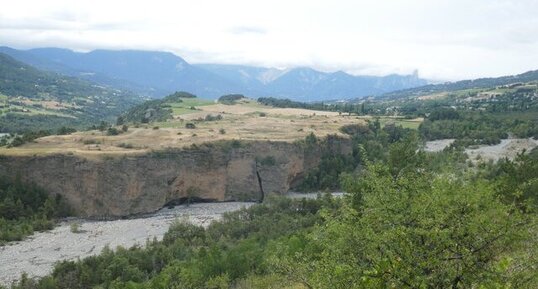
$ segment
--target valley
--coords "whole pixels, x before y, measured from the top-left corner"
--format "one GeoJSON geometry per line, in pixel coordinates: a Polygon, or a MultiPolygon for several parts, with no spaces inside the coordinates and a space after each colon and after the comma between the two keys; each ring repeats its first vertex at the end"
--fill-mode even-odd
{"type": "Polygon", "coordinates": [[[538,196],[538,73],[533,71],[511,76],[425,85],[418,75],[371,77],[352,76],[342,72],[326,73],[300,67],[288,70],[221,64],[191,65],[174,54],[163,52],[98,50],[83,53],[52,48],[23,51],[1,48],[11,56],[0,54],[0,204],[0,260],[0,288],[20,289],[179,288],[244,289],[417,288],[535,288],[537,280],[538,196]]]}

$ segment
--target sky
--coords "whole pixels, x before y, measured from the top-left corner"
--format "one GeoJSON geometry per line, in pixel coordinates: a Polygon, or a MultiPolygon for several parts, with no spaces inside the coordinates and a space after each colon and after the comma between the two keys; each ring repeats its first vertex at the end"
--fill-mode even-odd
{"type": "Polygon", "coordinates": [[[384,75],[392,73],[408,74],[417,69],[421,77],[433,80],[454,80],[515,74],[538,68],[538,0],[332,0],[328,1],[278,0],[213,0],[170,1],[158,0],[145,1],[57,0],[0,0],[0,45],[23,49],[42,47],[59,47],[82,51],[97,49],[129,49],[156,50],[173,52],[191,63],[211,63],[242,64],[282,68],[307,66],[324,71],[342,70],[357,75],[384,75]]]}

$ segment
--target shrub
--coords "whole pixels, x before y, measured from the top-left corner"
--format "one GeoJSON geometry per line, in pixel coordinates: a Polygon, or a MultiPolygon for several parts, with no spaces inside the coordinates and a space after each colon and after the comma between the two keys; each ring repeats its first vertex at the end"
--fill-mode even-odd
{"type": "Polygon", "coordinates": [[[214,116],[210,114],[209,114],[205,116],[204,120],[207,121],[213,121],[222,120],[223,116],[219,114],[215,116],[214,116]]]}
{"type": "Polygon", "coordinates": [[[80,224],[78,222],[74,222],[70,224],[70,231],[73,233],[81,233],[82,231],[80,229],[80,224]]]}
{"type": "Polygon", "coordinates": [[[92,139],[85,139],[87,140],[83,140],[83,144],[88,145],[95,144],[99,144],[102,143],[98,140],[92,139]]]}
{"type": "Polygon", "coordinates": [[[276,159],[272,156],[266,156],[266,157],[259,159],[257,159],[257,161],[260,165],[265,166],[272,166],[276,165],[276,159]]]}
{"type": "Polygon", "coordinates": [[[108,128],[107,133],[107,135],[113,136],[114,135],[119,135],[120,133],[121,132],[117,129],[113,127],[109,127],[111,128],[108,128]]]}
{"type": "Polygon", "coordinates": [[[133,148],[135,147],[131,144],[127,143],[121,143],[117,145],[119,147],[129,149],[133,148]]]}
{"type": "Polygon", "coordinates": [[[218,100],[218,102],[229,105],[232,105],[236,103],[237,101],[242,99],[246,97],[245,96],[240,94],[228,94],[230,95],[225,95],[221,96],[218,100]]]}
{"type": "Polygon", "coordinates": [[[76,129],[70,127],[66,127],[64,126],[59,129],[58,128],[57,135],[65,135],[73,133],[77,131],[76,129]]]}

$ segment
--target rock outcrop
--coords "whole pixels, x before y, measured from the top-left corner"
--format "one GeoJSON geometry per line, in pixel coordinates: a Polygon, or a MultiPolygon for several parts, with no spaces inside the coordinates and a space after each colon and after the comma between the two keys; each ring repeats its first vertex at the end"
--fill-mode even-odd
{"type": "Polygon", "coordinates": [[[294,143],[261,141],[244,143],[234,141],[210,143],[189,148],[153,152],[142,155],[130,155],[102,156],[96,159],[75,155],[15,156],[1,156],[0,161],[0,174],[14,177],[18,175],[24,180],[33,182],[42,187],[52,194],[64,195],[80,216],[98,218],[111,218],[151,212],[157,210],[167,204],[178,202],[191,198],[215,201],[248,200],[256,201],[262,199],[261,183],[264,194],[281,194],[286,192],[303,177],[304,173],[319,164],[322,148],[338,153],[347,154],[351,153],[350,143],[347,139],[330,138],[311,148],[300,142],[294,143]]]}

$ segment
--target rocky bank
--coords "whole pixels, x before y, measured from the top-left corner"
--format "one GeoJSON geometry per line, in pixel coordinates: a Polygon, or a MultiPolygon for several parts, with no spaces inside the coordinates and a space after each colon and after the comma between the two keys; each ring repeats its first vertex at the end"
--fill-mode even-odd
{"type": "Polygon", "coordinates": [[[265,194],[283,194],[299,183],[306,172],[318,164],[323,152],[350,154],[352,150],[350,141],[343,138],[329,137],[315,145],[299,142],[294,143],[263,141],[244,142],[234,141],[214,142],[182,149],[174,149],[155,151],[140,155],[106,155],[89,158],[79,155],[60,154],[36,156],[0,156],[0,174],[14,177],[18,175],[24,180],[33,182],[46,189],[49,193],[63,195],[73,207],[79,216],[89,218],[114,218],[131,215],[153,212],[169,204],[177,204],[189,199],[212,201],[255,201],[262,200],[265,194]]]}

